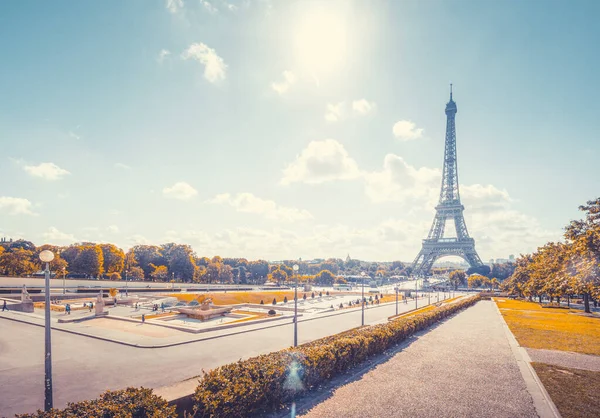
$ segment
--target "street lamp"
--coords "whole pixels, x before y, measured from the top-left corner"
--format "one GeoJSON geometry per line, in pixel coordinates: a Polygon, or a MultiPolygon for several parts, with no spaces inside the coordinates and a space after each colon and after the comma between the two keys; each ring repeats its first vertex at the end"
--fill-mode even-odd
{"type": "Polygon", "coordinates": [[[418,278],[415,278],[415,309],[419,308],[418,307],[418,278]]]}
{"type": "Polygon", "coordinates": [[[294,347],[297,347],[298,338],[297,333],[297,304],[298,300],[297,296],[298,280],[298,274],[299,266],[295,263],[292,268],[293,268],[295,279],[295,284],[294,311],[294,347]]]}
{"type": "Polygon", "coordinates": [[[67,268],[63,267],[63,295],[67,294],[66,293],[66,281],[65,283],[66,275],[66,269],[67,268]]]}
{"type": "Polygon", "coordinates": [[[126,297],[128,297],[128,270],[125,270],[125,279],[126,283],[125,290],[126,297]]]}
{"type": "Polygon", "coordinates": [[[54,254],[48,250],[44,250],[39,255],[40,260],[45,263],[45,342],[45,406],[44,404],[45,411],[49,411],[53,408],[52,391],[52,373],[51,350],[51,335],[50,312],[50,287],[49,283],[50,275],[49,264],[54,258],[54,254]]]}
{"type": "Polygon", "coordinates": [[[366,274],[363,270],[360,274],[362,278],[362,292],[361,305],[362,309],[361,316],[361,326],[364,326],[364,312],[365,308],[364,293],[364,279],[366,275],[366,274]]]}
{"type": "Polygon", "coordinates": [[[395,288],[396,298],[396,317],[398,314],[398,293],[399,291],[398,286],[397,284],[395,288]]]}

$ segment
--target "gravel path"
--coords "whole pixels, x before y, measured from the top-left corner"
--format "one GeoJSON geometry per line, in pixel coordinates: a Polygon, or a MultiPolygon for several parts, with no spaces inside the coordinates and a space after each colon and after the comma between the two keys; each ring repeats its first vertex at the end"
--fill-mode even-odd
{"type": "Polygon", "coordinates": [[[537,417],[532,399],[528,392],[503,330],[501,319],[492,301],[483,301],[453,317],[420,337],[406,348],[355,381],[339,388],[329,397],[304,415],[309,418],[340,417],[537,417]]]}
{"type": "Polygon", "coordinates": [[[527,351],[532,361],[560,366],[564,367],[594,371],[600,371],[600,356],[554,350],[538,349],[527,348],[527,351]]]}

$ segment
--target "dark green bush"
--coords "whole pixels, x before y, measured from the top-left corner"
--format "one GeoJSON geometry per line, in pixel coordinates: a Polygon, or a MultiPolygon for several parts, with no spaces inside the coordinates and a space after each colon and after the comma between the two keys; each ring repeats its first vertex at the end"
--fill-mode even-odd
{"type": "Polygon", "coordinates": [[[315,386],[361,363],[371,356],[381,353],[415,333],[452,314],[479,301],[479,295],[461,301],[408,317],[400,318],[384,324],[353,329],[342,333],[320,339],[300,346],[252,358],[223,366],[206,373],[200,381],[194,396],[195,404],[198,410],[196,416],[207,417],[243,417],[252,416],[277,409],[294,398],[300,392],[311,389],[315,386]]]}
{"type": "Polygon", "coordinates": [[[153,394],[151,389],[141,388],[126,388],[128,389],[113,391],[108,391],[104,393],[97,399],[73,403],[69,403],[66,408],[60,410],[56,409],[46,412],[39,410],[35,413],[17,415],[17,418],[73,418],[77,417],[94,418],[176,418],[175,407],[168,405],[167,401],[160,397],[153,394]]]}

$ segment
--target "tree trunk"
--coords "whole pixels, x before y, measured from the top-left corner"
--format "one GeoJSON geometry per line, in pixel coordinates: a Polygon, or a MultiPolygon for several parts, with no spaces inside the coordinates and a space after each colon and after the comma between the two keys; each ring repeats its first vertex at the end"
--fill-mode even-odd
{"type": "Polygon", "coordinates": [[[542,296],[540,295],[539,297],[538,295],[539,303],[542,303],[542,296]]]}
{"type": "Polygon", "coordinates": [[[567,295],[567,300],[568,306],[570,309],[570,295],[567,295]]]}
{"type": "Polygon", "coordinates": [[[557,302],[560,306],[560,296],[557,296],[557,302]]]}
{"type": "Polygon", "coordinates": [[[550,303],[554,302],[553,301],[553,296],[550,296],[550,303]]]}
{"type": "Polygon", "coordinates": [[[589,295],[587,292],[583,294],[584,298],[584,304],[585,312],[587,313],[591,313],[589,299],[589,295]]]}

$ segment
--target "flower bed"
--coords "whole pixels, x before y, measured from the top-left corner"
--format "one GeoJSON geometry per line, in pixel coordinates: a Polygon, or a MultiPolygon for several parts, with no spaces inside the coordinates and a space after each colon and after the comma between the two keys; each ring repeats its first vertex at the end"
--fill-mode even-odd
{"type": "Polygon", "coordinates": [[[103,394],[97,399],[68,404],[67,408],[60,410],[56,409],[46,412],[39,410],[35,413],[17,415],[17,418],[60,418],[83,417],[116,418],[141,418],[148,417],[173,418],[177,417],[175,410],[175,406],[169,406],[166,400],[158,396],[153,394],[151,389],[141,388],[126,388],[128,389],[113,391],[108,391],[103,394]]]}
{"type": "Polygon", "coordinates": [[[226,417],[245,417],[276,410],[292,400],[299,393],[313,388],[320,383],[333,377],[361,363],[371,356],[381,353],[419,331],[424,329],[458,311],[476,303],[481,298],[477,295],[452,304],[405,318],[400,318],[385,324],[358,328],[311,342],[296,348],[291,348],[252,358],[223,366],[204,374],[195,392],[194,399],[197,416],[226,417]]]}

